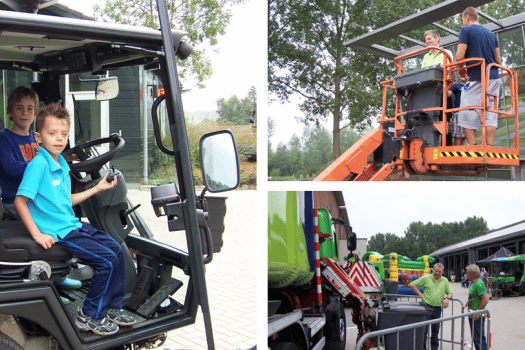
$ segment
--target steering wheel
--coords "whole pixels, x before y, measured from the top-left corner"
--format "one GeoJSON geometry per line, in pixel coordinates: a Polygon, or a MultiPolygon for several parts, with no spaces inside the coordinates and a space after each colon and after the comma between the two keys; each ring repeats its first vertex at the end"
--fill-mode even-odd
{"type": "Polygon", "coordinates": [[[80,162],[72,164],[70,164],[70,170],[75,173],[82,172],[90,173],[94,177],[99,177],[100,176],[95,176],[105,163],[109,161],[124,148],[125,140],[115,133],[108,137],[90,141],[74,147],[62,153],[64,158],[74,153],[78,155],[80,162]],[[116,146],[112,150],[94,157],[90,157],[85,151],[85,149],[111,142],[116,146]]]}

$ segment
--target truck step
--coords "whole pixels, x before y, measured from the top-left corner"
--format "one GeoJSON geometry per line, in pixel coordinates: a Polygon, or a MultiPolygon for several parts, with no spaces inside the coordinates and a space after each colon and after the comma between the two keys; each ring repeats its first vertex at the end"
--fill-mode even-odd
{"type": "Polygon", "coordinates": [[[314,345],[311,349],[312,350],[320,350],[324,349],[324,348],[326,344],[326,339],[327,338],[323,337],[318,341],[318,343],[314,345]]]}
{"type": "Polygon", "coordinates": [[[155,311],[162,302],[170,295],[176,292],[183,284],[181,281],[171,278],[140,307],[137,311],[137,313],[146,318],[149,318],[155,311]]]}
{"type": "Polygon", "coordinates": [[[305,317],[304,317],[302,321],[302,324],[308,329],[310,337],[312,337],[320,331],[326,323],[326,319],[324,315],[319,316],[305,317]]]}

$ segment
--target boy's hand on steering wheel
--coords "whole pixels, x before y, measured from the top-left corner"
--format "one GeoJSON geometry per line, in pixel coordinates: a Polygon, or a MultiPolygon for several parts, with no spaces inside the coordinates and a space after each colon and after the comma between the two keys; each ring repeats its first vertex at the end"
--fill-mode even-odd
{"type": "Polygon", "coordinates": [[[65,157],[64,157],[66,161],[66,162],[71,163],[73,161],[80,161],[80,159],[76,153],[71,153],[73,154],[68,155],[65,157]]]}

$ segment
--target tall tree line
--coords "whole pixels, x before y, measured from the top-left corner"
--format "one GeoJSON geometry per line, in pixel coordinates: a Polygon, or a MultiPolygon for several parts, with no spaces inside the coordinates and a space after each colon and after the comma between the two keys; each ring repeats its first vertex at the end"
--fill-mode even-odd
{"type": "Polygon", "coordinates": [[[489,231],[486,221],[481,217],[468,217],[465,221],[457,222],[436,224],[429,222],[425,224],[420,221],[416,222],[412,222],[404,232],[404,237],[400,237],[392,233],[378,233],[372,236],[368,242],[367,250],[378,252],[384,255],[393,252],[406,256],[414,260],[419,257],[424,255],[428,255],[440,248],[446,246],[475,237],[485,234],[489,231]]]}
{"type": "MultiPolygon", "coordinates": [[[[279,143],[274,150],[271,141],[275,126],[274,120],[268,118],[269,141],[268,144],[268,175],[273,180],[278,180],[284,177],[298,179],[315,177],[331,163],[333,159],[333,151],[331,147],[331,135],[329,131],[321,125],[317,126],[306,126],[301,135],[293,134],[288,143],[279,143]]],[[[347,128],[341,132],[341,145],[344,149],[348,148],[361,138],[362,135],[351,129],[347,128]]]]}

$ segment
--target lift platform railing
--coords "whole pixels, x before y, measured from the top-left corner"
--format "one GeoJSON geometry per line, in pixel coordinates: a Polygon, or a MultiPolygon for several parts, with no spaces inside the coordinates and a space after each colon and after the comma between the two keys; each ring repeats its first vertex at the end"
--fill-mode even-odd
{"type": "Polygon", "coordinates": [[[481,58],[468,58],[455,63],[445,49],[428,47],[396,57],[393,64],[397,67],[398,76],[380,83],[383,89],[382,112],[380,120],[380,128],[371,130],[317,176],[314,181],[371,180],[384,180],[396,170],[403,169],[406,173],[414,175],[477,176],[491,168],[519,166],[519,131],[517,73],[506,67],[494,64],[485,65],[485,60],[481,58]],[[479,106],[466,106],[455,108],[447,104],[449,89],[452,85],[454,72],[478,66],[481,71],[481,101],[479,106]],[[482,141],[475,145],[452,145],[447,115],[464,110],[473,110],[480,115],[482,130],[482,141]],[[502,147],[487,144],[486,112],[498,113],[498,120],[514,118],[514,135],[506,138],[513,138],[512,147],[510,143],[502,147]],[[489,84],[488,73],[494,66],[499,69],[503,78],[509,81],[512,102],[509,110],[498,109],[498,101],[491,105],[490,98],[487,94],[489,84]],[[401,60],[421,54],[433,49],[443,52],[444,58],[443,69],[435,66],[418,70],[408,75],[400,64],[401,60]],[[389,93],[393,91],[396,96],[394,101],[389,93]],[[390,104],[395,101],[394,113],[390,104]],[[459,67],[460,63],[467,67],[459,67]],[[373,162],[369,159],[373,154],[373,162]]]}
{"type": "MultiPolygon", "coordinates": [[[[448,53],[443,48],[427,47],[403,55],[397,56],[394,61],[398,74],[402,74],[406,72],[399,62],[404,59],[416,56],[432,49],[442,52],[444,56],[443,73],[442,82],[443,86],[441,106],[426,108],[422,109],[421,112],[428,112],[439,111],[444,116],[450,113],[466,110],[473,110],[480,115],[482,128],[481,146],[487,146],[486,133],[486,112],[498,113],[498,120],[514,118],[515,122],[514,127],[513,149],[519,151],[519,133],[517,73],[508,68],[496,63],[491,63],[485,67],[485,60],[482,58],[469,58],[454,62],[448,53]],[[453,82],[451,78],[455,72],[469,68],[480,66],[481,72],[481,83],[482,87],[481,96],[481,105],[477,106],[466,106],[455,108],[450,108],[447,105],[447,93],[453,82]],[[498,101],[494,98],[494,106],[489,105],[489,96],[487,93],[490,80],[487,79],[493,66],[504,72],[500,74],[501,78],[508,77],[511,96],[511,107],[510,111],[498,109],[498,101]],[[459,67],[460,64],[466,67],[459,67]]],[[[403,117],[409,113],[408,108],[405,112],[400,111],[400,106],[401,102],[396,93],[395,114],[393,118],[387,118],[387,112],[388,90],[396,90],[394,78],[381,82],[383,89],[383,106],[381,119],[379,120],[382,132],[384,127],[385,122],[393,121],[395,130],[394,137],[400,137],[399,132],[406,129],[405,123],[401,121],[401,117],[403,117]]],[[[441,142],[443,147],[447,146],[446,143],[446,136],[448,132],[448,119],[443,116],[442,120],[434,125],[441,135],[441,142]]],[[[407,99],[407,104],[410,99],[409,95],[407,99]]]]}
{"type": "MultiPolygon", "coordinates": [[[[452,68],[452,59],[448,53],[443,48],[437,47],[427,47],[403,55],[397,56],[393,62],[397,69],[397,75],[405,73],[404,69],[399,62],[407,58],[416,56],[431,50],[435,49],[439,51],[444,55],[443,76],[442,80],[443,84],[442,99],[442,106],[437,106],[423,109],[420,111],[425,112],[440,111],[444,116],[447,108],[447,93],[453,81],[449,79],[452,75],[451,66],[452,68]]],[[[398,130],[407,129],[399,119],[409,113],[408,109],[404,112],[400,112],[400,101],[398,96],[396,94],[395,117],[380,122],[383,127],[384,121],[392,120],[396,120],[395,127],[395,137],[399,136],[398,130]]],[[[441,122],[434,125],[439,130],[442,135],[442,143],[444,147],[446,144],[446,134],[448,131],[448,121],[443,117],[441,122]]],[[[384,92],[383,117],[385,116],[386,110],[386,101],[387,87],[396,90],[394,79],[391,79],[380,84],[384,87],[384,92]],[[394,81],[394,85],[387,85],[383,83],[390,83],[394,81]]],[[[410,98],[410,95],[407,100],[407,105],[410,98]]]]}
{"type": "MultiPolygon", "coordinates": [[[[502,70],[506,73],[500,73],[501,78],[508,76],[509,78],[509,83],[511,98],[511,108],[509,112],[497,109],[496,99],[494,99],[495,104],[492,109],[489,103],[487,107],[487,112],[493,112],[499,114],[498,120],[505,119],[509,119],[514,118],[514,129],[513,148],[519,150],[519,118],[518,95],[518,85],[517,72],[510,69],[499,64],[492,63],[487,66],[485,75],[488,76],[492,67],[497,67],[500,71],[502,70]]],[[[485,83],[485,89],[488,90],[489,80],[487,79],[485,83]]],[[[484,136],[482,136],[482,140],[486,140],[484,136]]]]}

